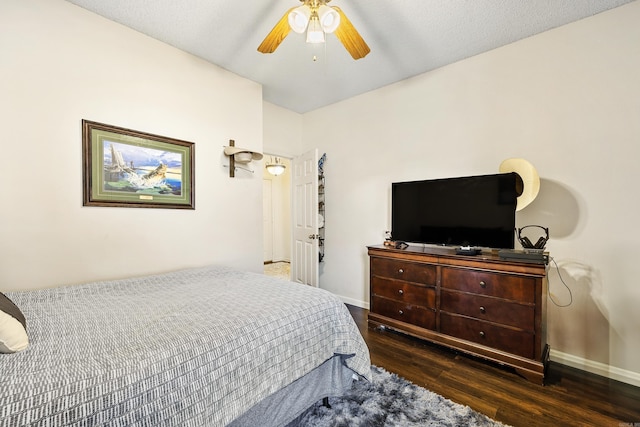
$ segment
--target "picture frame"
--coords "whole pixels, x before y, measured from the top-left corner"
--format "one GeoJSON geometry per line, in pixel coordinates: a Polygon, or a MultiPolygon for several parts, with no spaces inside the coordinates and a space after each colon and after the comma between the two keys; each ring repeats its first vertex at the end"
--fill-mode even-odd
{"type": "Polygon", "coordinates": [[[83,206],[195,209],[194,190],[194,143],[82,119],[83,160],[83,206]]]}

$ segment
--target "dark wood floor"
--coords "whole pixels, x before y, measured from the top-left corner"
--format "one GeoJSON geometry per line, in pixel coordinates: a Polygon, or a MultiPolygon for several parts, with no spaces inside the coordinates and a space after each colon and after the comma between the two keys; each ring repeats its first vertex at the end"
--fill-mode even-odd
{"type": "Polygon", "coordinates": [[[536,385],[520,377],[511,369],[458,353],[433,344],[390,331],[382,331],[369,328],[367,322],[367,310],[347,305],[370,349],[372,363],[458,403],[463,404],[496,420],[515,427],[524,426],[593,426],[640,427],[640,388],[551,362],[548,372],[545,386],[536,385]]]}

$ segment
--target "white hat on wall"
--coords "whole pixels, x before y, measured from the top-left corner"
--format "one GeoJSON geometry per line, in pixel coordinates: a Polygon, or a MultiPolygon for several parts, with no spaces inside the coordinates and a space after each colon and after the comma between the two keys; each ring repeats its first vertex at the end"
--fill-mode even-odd
{"type": "Polygon", "coordinates": [[[521,158],[511,158],[503,161],[500,165],[499,169],[500,173],[507,173],[514,172],[519,175],[522,181],[522,191],[517,200],[516,211],[519,211],[528,205],[535,199],[539,192],[540,186],[540,181],[539,176],[534,166],[526,160],[521,158]]]}
{"type": "Polygon", "coordinates": [[[233,155],[236,162],[241,163],[248,163],[253,160],[260,160],[264,157],[261,153],[238,147],[232,146],[225,146],[224,151],[225,155],[229,156],[233,155]]]}

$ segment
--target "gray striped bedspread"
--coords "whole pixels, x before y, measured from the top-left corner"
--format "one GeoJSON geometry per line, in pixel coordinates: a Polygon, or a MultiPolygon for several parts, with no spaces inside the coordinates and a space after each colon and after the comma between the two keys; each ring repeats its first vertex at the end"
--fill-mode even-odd
{"type": "Polygon", "coordinates": [[[6,293],[26,315],[30,346],[20,353],[0,355],[0,426],[98,426],[224,426],[264,398],[301,377],[336,354],[353,355],[345,363],[361,376],[371,379],[369,352],[349,312],[339,299],[326,291],[258,274],[211,266],[151,276],[34,291],[6,293]]]}

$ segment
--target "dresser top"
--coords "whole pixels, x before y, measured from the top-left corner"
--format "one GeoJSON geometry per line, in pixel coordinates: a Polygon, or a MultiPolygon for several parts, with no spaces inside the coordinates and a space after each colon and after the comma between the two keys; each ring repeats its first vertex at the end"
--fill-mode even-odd
{"type": "Polygon", "coordinates": [[[422,262],[436,263],[442,265],[448,265],[457,266],[523,273],[543,276],[546,275],[546,265],[539,263],[532,263],[501,259],[497,250],[486,250],[477,255],[464,255],[456,254],[456,249],[452,247],[426,245],[416,246],[411,245],[403,249],[395,248],[383,245],[372,245],[367,247],[369,256],[380,256],[422,262]]]}

